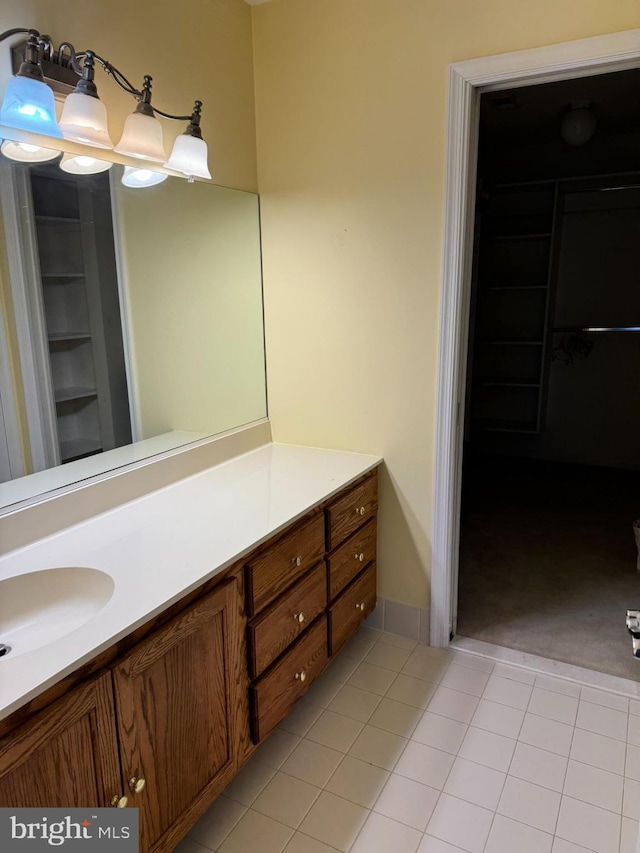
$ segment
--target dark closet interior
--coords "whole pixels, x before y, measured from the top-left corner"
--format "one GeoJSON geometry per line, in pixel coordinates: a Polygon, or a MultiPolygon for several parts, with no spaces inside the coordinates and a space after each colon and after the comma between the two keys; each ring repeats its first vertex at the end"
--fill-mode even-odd
{"type": "Polygon", "coordinates": [[[625,626],[625,609],[640,606],[633,523],[640,515],[640,137],[640,71],[634,70],[484,94],[481,100],[477,200],[468,355],[457,634],[625,677],[637,678],[640,674],[625,626]]]}

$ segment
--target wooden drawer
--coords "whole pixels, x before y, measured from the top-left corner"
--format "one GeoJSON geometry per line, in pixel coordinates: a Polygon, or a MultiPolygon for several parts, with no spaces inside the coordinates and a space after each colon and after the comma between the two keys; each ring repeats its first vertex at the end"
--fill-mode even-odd
{"type": "Polygon", "coordinates": [[[246,567],[246,599],[248,616],[252,617],[278,598],[282,592],[290,586],[324,556],[324,518],[319,514],[282,537],[253,559],[246,567]]]}
{"type": "Polygon", "coordinates": [[[330,654],[334,655],[353,634],[361,623],[375,609],[377,596],[376,589],[376,564],[372,563],[368,568],[363,571],[328,610],[329,618],[330,654]]]}
{"type": "Polygon", "coordinates": [[[333,600],[348,583],[367,565],[376,558],[377,526],[377,521],[374,517],[363,527],[354,534],[328,558],[329,584],[329,599],[333,600]]]}
{"type": "Polygon", "coordinates": [[[326,607],[327,599],[326,566],[323,561],[285,593],[248,626],[248,644],[251,678],[256,678],[307,628],[326,607]]]}
{"type": "Polygon", "coordinates": [[[358,528],[375,515],[377,511],[377,469],[364,481],[337,500],[327,508],[327,550],[332,550],[358,528]]]}
{"type": "Polygon", "coordinates": [[[324,668],[328,660],[327,627],[326,615],[322,615],[313,626],[308,629],[289,651],[285,653],[276,665],[250,688],[252,735],[255,744],[261,741],[277,723],[281,721],[295,702],[307,689],[324,668]]]}

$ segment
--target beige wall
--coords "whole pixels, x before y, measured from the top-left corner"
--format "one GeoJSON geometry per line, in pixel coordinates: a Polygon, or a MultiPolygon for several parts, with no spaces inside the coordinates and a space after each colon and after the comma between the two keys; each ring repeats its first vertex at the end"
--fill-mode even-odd
{"type": "Polygon", "coordinates": [[[428,599],[443,196],[446,144],[447,65],[455,61],[591,36],[640,26],[640,6],[636,0],[498,0],[445,2],[432,0],[277,0],[254,8],[254,28],[259,186],[262,197],[266,325],[270,413],[275,440],[382,453],[388,466],[382,481],[380,544],[380,593],[400,601],[424,607],[428,599]]]}
{"type": "MultiPolygon", "coordinates": [[[[251,10],[243,0],[181,0],[176,4],[137,2],[129,0],[63,0],[48,2],[40,0],[50,11],[46,28],[55,41],[68,40],[79,50],[91,48],[122,70],[134,85],[141,86],[143,74],[153,75],[153,103],[167,113],[190,114],[195,98],[204,101],[202,130],[209,147],[209,165],[215,184],[256,191],[255,127],[252,55],[251,10]]],[[[117,143],[126,116],[135,109],[135,101],[99,71],[96,76],[100,97],[108,106],[111,137],[117,143]]],[[[184,131],[186,123],[163,121],[166,147],[169,151],[175,135],[184,131]]],[[[45,26],[33,15],[28,24],[45,32],[45,26]]]]}

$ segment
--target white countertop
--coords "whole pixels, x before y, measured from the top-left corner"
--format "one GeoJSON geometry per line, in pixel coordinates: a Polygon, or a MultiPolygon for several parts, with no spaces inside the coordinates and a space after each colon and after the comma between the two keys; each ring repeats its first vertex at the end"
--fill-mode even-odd
{"type": "Polygon", "coordinates": [[[225,569],[249,551],[381,462],[377,456],[280,444],[269,444],[80,524],[0,558],[0,580],[44,569],[79,566],[105,571],[116,584],[112,598],[100,613],[70,634],[32,652],[0,658],[0,720],[196,588],[225,569]]]}

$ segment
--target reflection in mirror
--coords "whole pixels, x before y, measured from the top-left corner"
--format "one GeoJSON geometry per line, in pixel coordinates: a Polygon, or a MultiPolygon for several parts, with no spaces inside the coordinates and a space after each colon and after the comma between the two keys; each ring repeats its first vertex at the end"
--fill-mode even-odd
{"type": "Polygon", "coordinates": [[[89,176],[62,171],[57,162],[26,164],[0,158],[0,343],[0,508],[191,441],[238,427],[266,416],[266,404],[258,197],[249,193],[172,178],[154,186],[131,188],[122,184],[123,166],[89,176]]]}

